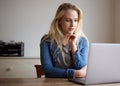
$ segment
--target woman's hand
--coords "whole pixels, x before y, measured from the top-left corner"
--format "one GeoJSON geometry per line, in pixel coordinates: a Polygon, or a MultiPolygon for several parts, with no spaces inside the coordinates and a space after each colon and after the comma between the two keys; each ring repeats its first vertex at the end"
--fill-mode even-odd
{"type": "Polygon", "coordinates": [[[77,35],[73,34],[71,36],[70,34],[69,41],[68,42],[71,48],[73,54],[75,54],[73,53],[77,51],[76,40],[76,36],[77,35]]]}
{"type": "Polygon", "coordinates": [[[74,61],[74,54],[77,50],[76,40],[76,36],[77,35],[74,34],[70,35],[68,42],[71,49],[72,54],[72,58],[74,61]]]}
{"type": "Polygon", "coordinates": [[[84,67],[79,70],[75,70],[75,77],[78,78],[78,77],[85,78],[86,76],[87,66],[84,67]]]}

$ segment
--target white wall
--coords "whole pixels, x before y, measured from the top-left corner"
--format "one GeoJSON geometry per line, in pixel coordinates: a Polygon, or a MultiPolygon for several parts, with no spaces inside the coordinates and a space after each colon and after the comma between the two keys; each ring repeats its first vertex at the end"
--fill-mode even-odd
{"type": "MultiPolygon", "coordinates": [[[[113,4],[113,0],[91,0],[87,1],[85,0],[84,3],[83,7],[84,15],[84,30],[86,34],[91,42],[113,42],[114,40],[114,31],[113,29],[114,25],[113,20],[114,22],[113,4]]],[[[82,3],[81,4],[82,6],[82,3]]]]}
{"type": "MultiPolygon", "coordinates": [[[[58,6],[63,2],[72,2],[78,5],[83,11],[84,17],[83,24],[84,24],[83,28],[85,33],[88,37],[91,43],[92,42],[114,42],[114,22],[114,18],[113,1],[115,0],[0,0],[0,40],[7,41],[13,40],[18,41],[23,41],[25,44],[25,57],[39,57],[39,42],[40,40],[43,35],[44,34],[48,32],[50,23],[52,20],[54,16],[58,6]]],[[[116,0],[118,1],[120,0],[116,0]]]]}
{"type": "Polygon", "coordinates": [[[115,26],[115,30],[116,28],[115,35],[116,33],[115,37],[115,39],[116,37],[115,42],[120,43],[120,0],[116,0],[115,5],[116,5],[115,8],[115,21],[116,19],[115,23],[116,21],[115,26]]]}

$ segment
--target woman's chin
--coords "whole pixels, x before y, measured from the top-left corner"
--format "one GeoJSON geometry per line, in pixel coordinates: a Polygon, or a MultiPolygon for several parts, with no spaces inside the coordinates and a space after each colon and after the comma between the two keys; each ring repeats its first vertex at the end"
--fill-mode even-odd
{"type": "Polygon", "coordinates": [[[72,32],[67,33],[70,35],[71,35],[74,33],[72,32]]]}

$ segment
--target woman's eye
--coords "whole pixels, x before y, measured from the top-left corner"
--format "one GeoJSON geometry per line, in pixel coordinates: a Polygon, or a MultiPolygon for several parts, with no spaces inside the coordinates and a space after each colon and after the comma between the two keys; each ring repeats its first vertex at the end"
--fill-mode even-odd
{"type": "Polygon", "coordinates": [[[64,20],[67,22],[68,22],[72,21],[69,19],[64,20]]]}
{"type": "Polygon", "coordinates": [[[65,19],[66,22],[73,22],[71,21],[75,22],[78,22],[78,19],[73,20],[69,19],[65,19]]]}
{"type": "Polygon", "coordinates": [[[76,20],[73,21],[78,22],[77,18],[76,20]]]}

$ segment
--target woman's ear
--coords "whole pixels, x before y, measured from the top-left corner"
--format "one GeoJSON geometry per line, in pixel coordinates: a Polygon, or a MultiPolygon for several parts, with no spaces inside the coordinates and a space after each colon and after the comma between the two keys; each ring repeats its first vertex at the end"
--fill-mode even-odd
{"type": "Polygon", "coordinates": [[[61,25],[61,18],[58,22],[59,25],[61,25]]]}
{"type": "Polygon", "coordinates": [[[61,25],[61,21],[57,22],[60,24],[58,25],[61,25]]]}

